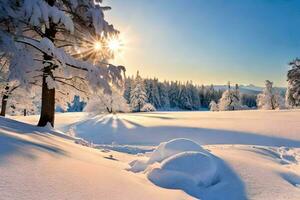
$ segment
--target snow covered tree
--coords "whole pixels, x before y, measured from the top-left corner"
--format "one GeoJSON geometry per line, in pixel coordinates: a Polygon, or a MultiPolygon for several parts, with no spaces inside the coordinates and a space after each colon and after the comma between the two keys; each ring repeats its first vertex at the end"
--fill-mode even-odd
{"type": "Polygon", "coordinates": [[[70,112],[79,112],[83,111],[83,110],[86,105],[86,104],[84,101],[80,101],[80,97],[81,96],[75,95],[73,101],[70,103],[68,103],[68,107],[67,111],[70,112]]]}
{"type": "Polygon", "coordinates": [[[211,101],[209,105],[210,109],[210,111],[218,111],[219,110],[218,105],[215,101],[211,101]]]}
{"type": "Polygon", "coordinates": [[[168,94],[169,94],[170,107],[173,108],[178,108],[179,104],[180,91],[179,87],[179,83],[177,81],[175,82],[172,81],[170,85],[168,94]]]}
{"type": "Polygon", "coordinates": [[[104,93],[99,93],[95,95],[88,101],[87,105],[84,110],[86,112],[91,112],[96,114],[103,113],[125,113],[130,112],[130,108],[125,99],[123,96],[123,92],[119,89],[113,86],[111,94],[104,93]]]}
{"type": "Polygon", "coordinates": [[[160,96],[158,88],[158,79],[154,78],[155,79],[147,79],[145,80],[146,90],[148,102],[152,104],[153,106],[157,108],[161,107],[160,96]]]}
{"type": "Polygon", "coordinates": [[[111,83],[117,84],[122,78],[121,74],[124,69],[122,66],[113,66],[107,62],[114,54],[114,50],[109,44],[117,39],[118,31],[104,19],[104,11],[111,8],[101,6],[102,1],[86,0],[87,1],[77,0],[68,1],[62,0],[0,0],[0,53],[4,53],[9,54],[11,58],[9,70],[9,80],[18,80],[18,82],[23,85],[33,81],[37,85],[42,86],[42,93],[41,114],[38,126],[44,126],[49,122],[53,127],[54,119],[55,103],[65,103],[76,94],[80,92],[87,95],[92,92],[102,89],[106,92],[110,92],[110,87],[111,83]]]}
{"type": "Polygon", "coordinates": [[[291,68],[288,72],[287,77],[288,85],[286,93],[286,103],[288,107],[300,107],[300,59],[296,58],[295,60],[290,63],[289,64],[291,68]]]}
{"type": "Polygon", "coordinates": [[[20,87],[17,88],[17,89],[13,91],[13,93],[9,96],[8,101],[8,105],[9,105],[7,109],[8,114],[13,115],[25,115],[23,116],[37,114],[40,110],[39,96],[37,96],[38,92],[34,91],[29,91],[24,88],[20,87]]]}
{"type": "Polygon", "coordinates": [[[0,115],[3,116],[5,116],[6,115],[7,103],[10,96],[12,96],[13,92],[20,86],[17,81],[9,81],[9,59],[5,53],[3,53],[0,58],[0,90],[2,98],[1,103],[1,111],[0,115]]]}
{"type": "Polygon", "coordinates": [[[201,106],[201,102],[200,100],[199,93],[196,86],[191,82],[187,82],[186,86],[188,95],[189,95],[190,100],[192,105],[192,109],[194,110],[198,110],[201,106]]]}
{"type": "Polygon", "coordinates": [[[179,107],[186,110],[192,110],[192,102],[190,97],[188,93],[188,91],[186,85],[181,85],[179,99],[179,107]]]}
{"type": "Polygon", "coordinates": [[[141,77],[139,74],[139,71],[137,71],[137,74],[132,86],[132,89],[130,95],[130,104],[132,111],[139,112],[140,112],[142,107],[147,103],[147,97],[145,88],[143,79],[141,77]]]}
{"type": "Polygon", "coordinates": [[[283,107],[284,103],[283,99],[278,92],[279,91],[275,91],[273,87],[273,83],[271,81],[267,80],[265,82],[265,87],[262,93],[258,94],[257,99],[257,105],[259,109],[269,110],[280,109],[283,107]]]}
{"type": "Polygon", "coordinates": [[[129,105],[130,103],[130,93],[132,88],[132,84],[133,80],[132,82],[133,79],[129,77],[128,76],[125,80],[124,85],[124,93],[123,95],[126,100],[129,105]]]}
{"type": "Polygon", "coordinates": [[[237,84],[234,90],[231,89],[230,84],[229,82],[228,84],[228,88],[227,90],[223,92],[222,96],[218,104],[219,110],[222,111],[238,110],[241,109],[242,105],[241,104],[240,95],[238,86],[237,84]]]}

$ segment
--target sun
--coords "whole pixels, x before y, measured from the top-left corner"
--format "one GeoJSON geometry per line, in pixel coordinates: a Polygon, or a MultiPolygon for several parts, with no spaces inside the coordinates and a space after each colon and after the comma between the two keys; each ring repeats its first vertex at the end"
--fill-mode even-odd
{"type": "Polygon", "coordinates": [[[102,45],[100,41],[95,41],[94,46],[95,51],[100,51],[102,49],[102,45]]]}

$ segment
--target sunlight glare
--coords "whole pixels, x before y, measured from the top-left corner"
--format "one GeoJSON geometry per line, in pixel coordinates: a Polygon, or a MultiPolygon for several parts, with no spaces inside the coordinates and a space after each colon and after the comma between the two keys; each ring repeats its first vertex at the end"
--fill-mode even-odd
{"type": "Polygon", "coordinates": [[[112,52],[116,52],[121,50],[122,46],[122,42],[120,38],[118,37],[112,37],[108,39],[107,44],[108,49],[112,52]]]}
{"type": "Polygon", "coordinates": [[[100,51],[102,49],[102,45],[101,42],[97,41],[94,43],[94,48],[96,51],[100,51]]]}

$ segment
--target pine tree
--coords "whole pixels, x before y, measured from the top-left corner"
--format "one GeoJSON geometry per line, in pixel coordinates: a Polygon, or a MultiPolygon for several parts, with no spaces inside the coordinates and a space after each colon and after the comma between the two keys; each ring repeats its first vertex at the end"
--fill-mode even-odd
{"type": "Polygon", "coordinates": [[[132,111],[139,112],[140,112],[142,108],[147,102],[147,96],[144,84],[144,82],[140,75],[139,76],[139,71],[137,71],[137,74],[135,79],[133,83],[132,89],[130,95],[130,104],[132,111]]]}
{"type": "Polygon", "coordinates": [[[291,68],[288,72],[287,77],[288,85],[286,93],[286,103],[288,107],[300,107],[300,59],[296,58],[295,60],[290,63],[289,64],[291,68]]]}

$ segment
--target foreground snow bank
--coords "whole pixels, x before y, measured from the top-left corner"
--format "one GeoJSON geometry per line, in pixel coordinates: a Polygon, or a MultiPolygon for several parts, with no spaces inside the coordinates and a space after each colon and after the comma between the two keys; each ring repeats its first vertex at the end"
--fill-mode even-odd
{"type": "Polygon", "coordinates": [[[141,158],[130,163],[131,167],[130,170],[134,172],[143,172],[151,182],[160,187],[168,189],[177,189],[173,191],[181,190],[197,199],[247,199],[245,193],[244,186],[242,182],[232,169],[221,159],[204,149],[198,144],[191,140],[180,138],[161,143],[152,154],[145,154],[145,156],[138,156],[141,158]]]}
{"type": "Polygon", "coordinates": [[[197,186],[201,187],[202,186],[207,187],[211,185],[217,181],[217,166],[215,162],[212,157],[203,153],[199,152],[182,152],[171,157],[162,162],[161,167],[152,169],[148,174],[148,178],[154,183],[162,187],[169,188],[181,189],[183,187],[197,186]]]}
{"type": "Polygon", "coordinates": [[[178,139],[174,139],[170,141],[161,143],[150,156],[150,158],[141,160],[136,160],[130,163],[131,167],[130,171],[136,172],[145,171],[149,180],[161,187],[173,189],[182,189],[186,191],[187,189],[191,188],[195,191],[200,188],[211,186],[218,181],[218,165],[215,160],[215,157],[207,151],[203,149],[200,145],[189,139],[180,138],[178,139]]]}

